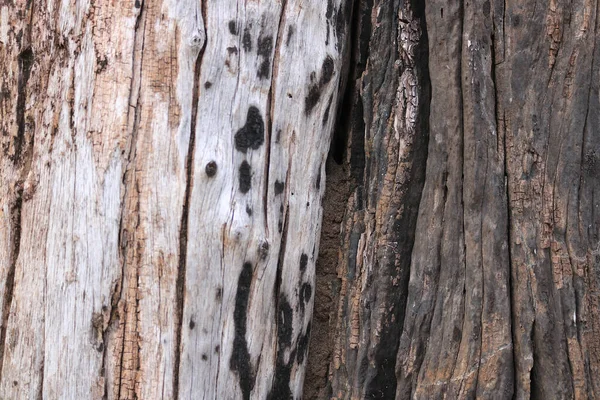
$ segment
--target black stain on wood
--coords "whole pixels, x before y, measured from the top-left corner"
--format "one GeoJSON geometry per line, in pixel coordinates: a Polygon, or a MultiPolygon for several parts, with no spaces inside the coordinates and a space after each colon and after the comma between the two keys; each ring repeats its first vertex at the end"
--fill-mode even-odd
{"type": "Polygon", "coordinates": [[[271,55],[273,48],[273,36],[259,36],[257,46],[257,52],[258,56],[262,58],[257,74],[259,79],[265,79],[269,78],[270,74],[271,62],[271,55]]]}
{"type": "Polygon", "coordinates": [[[321,90],[318,85],[312,85],[310,86],[308,94],[305,99],[305,114],[308,115],[310,114],[319,101],[321,96],[321,90]]]}
{"type": "Polygon", "coordinates": [[[202,357],[203,362],[204,361],[208,360],[208,358],[207,354],[202,354],[201,359],[202,357]]]}
{"type": "Polygon", "coordinates": [[[264,121],[257,107],[254,106],[250,106],[247,113],[246,123],[242,128],[237,131],[234,138],[235,140],[235,146],[237,150],[246,153],[248,149],[258,149],[264,142],[264,121]]]}
{"type": "Polygon", "coordinates": [[[312,296],[312,286],[310,283],[306,282],[302,284],[300,291],[300,301],[299,305],[302,313],[304,313],[307,304],[310,300],[312,296]]]}
{"type": "Polygon", "coordinates": [[[14,139],[14,152],[11,159],[15,163],[20,160],[22,154],[25,141],[25,129],[26,123],[25,118],[27,91],[27,85],[31,72],[34,60],[34,55],[31,47],[26,47],[18,56],[18,63],[19,71],[17,87],[17,96],[15,117],[17,125],[17,135],[14,139]]]}
{"type": "Polygon", "coordinates": [[[218,288],[217,288],[215,296],[216,300],[219,301],[222,299],[222,288],[220,287],[218,288]]]}
{"type": "Polygon", "coordinates": [[[293,399],[292,393],[289,384],[291,375],[291,371],[295,357],[295,350],[290,354],[289,361],[285,363],[285,351],[291,347],[291,342],[293,330],[293,311],[285,295],[281,294],[279,297],[277,315],[277,335],[278,343],[276,364],[274,377],[272,387],[267,397],[268,400],[284,400],[293,399]]]}
{"type": "Polygon", "coordinates": [[[300,258],[300,270],[302,274],[304,274],[307,268],[308,262],[308,255],[304,253],[303,252],[300,258]]]}
{"type": "Polygon", "coordinates": [[[216,175],[217,171],[217,165],[215,161],[210,161],[205,167],[205,172],[208,177],[213,177],[216,175]]]}
{"type": "Polygon", "coordinates": [[[241,164],[239,168],[239,189],[242,193],[246,193],[250,190],[251,186],[251,168],[248,162],[245,159],[241,164]]]}
{"type": "Polygon", "coordinates": [[[328,104],[324,113],[322,121],[322,125],[325,126],[329,120],[330,112],[332,104],[333,99],[333,95],[332,95],[329,97],[328,104]]]}
{"type": "Polygon", "coordinates": [[[236,46],[230,46],[232,47],[227,47],[227,51],[229,55],[236,54],[238,54],[238,50],[236,46]]]}
{"type": "Polygon", "coordinates": [[[252,51],[252,38],[250,32],[250,30],[247,26],[244,30],[244,31],[242,39],[242,43],[243,49],[247,52],[248,52],[252,51]]]}
{"type": "Polygon", "coordinates": [[[195,321],[192,319],[190,319],[189,324],[189,329],[192,330],[195,328],[195,321]]]}
{"type": "Polygon", "coordinates": [[[315,186],[317,190],[319,190],[321,186],[321,170],[319,167],[319,171],[316,179],[315,186]]]}
{"type": "Polygon", "coordinates": [[[258,251],[259,258],[264,261],[267,257],[269,252],[270,246],[268,242],[267,241],[263,241],[260,245],[258,251]]]}
{"type": "Polygon", "coordinates": [[[206,89],[210,89],[212,87],[212,83],[210,81],[206,81],[208,82],[205,82],[204,87],[206,89]]]}
{"type": "Polygon", "coordinates": [[[250,206],[246,205],[246,213],[250,216],[252,216],[253,212],[252,208],[250,206]]]}
{"type": "Polygon", "coordinates": [[[290,25],[288,29],[286,41],[286,46],[289,46],[291,39],[293,36],[295,32],[295,29],[294,25],[290,25]]]}
{"type": "Polygon", "coordinates": [[[323,86],[329,83],[331,80],[334,74],[334,62],[331,56],[327,55],[327,56],[323,62],[322,68],[321,71],[321,77],[320,84],[323,86]]]}
{"type": "Polygon", "coordinates": [[[228,24],[228,27],[229,31],[232,35],[236,35],[238,34],[236,22],[234,20],[230,20],[228,24]]]}
{"type": "Polygon", "coordinates": [[[274,184],[274,189],[275,195],[279,195],[282,193],[283,193],[285,185],[284,183],[278,180],[276,180],[274,184]]]}
{"type": "Polygon", "coordinates": [[[239,276],[235,301],[234,318],[235,333],[231,358],[230,359],[230,369],[236,372],[238,376],[240,386],[244,400],[249,400],[251,391],[253,390],[255,383],[255,374],[252,367],[246,337],[248,308],[248,304],[253,273],[252,263],[246,262],[243,266],[242,270],[239,276]]]}
{"type": "Polygon", "coordinates": [[[220,351],[220,345],[216,345],[214,349],[215,353],[219,353],[220,351]]]}
{"type": "Polygon", "coordinates": [[[296,348],[297,364],[302,364],[307,355],[309,342],[310,338],[311,328],[311,323],[309,322],[306,330],[304,334],[299,337],[296,348]]]}
{"type": "Polygon", "coordinates": [[[334,69],[334,62],[331,56],[328,55],[323,62],[321,69],[321,77],[318,83],[314,83],[315,77],[315,72],[311,73],[310,79],[313,83],[309,86],[308,93],[305,99],[305,114],[309,115],[320,100],[323,88],[331,81],[335,72],[334,69]]]}

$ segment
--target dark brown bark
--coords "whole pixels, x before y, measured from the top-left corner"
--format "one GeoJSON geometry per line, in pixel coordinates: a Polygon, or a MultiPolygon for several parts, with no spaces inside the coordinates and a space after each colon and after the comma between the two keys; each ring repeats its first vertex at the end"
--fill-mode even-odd
{"type": "MultiPolygon", "coordinates": [[[[332,344],[313,338],[310,349],[327,347],[331,353],[327,380],[307,381],[307,394],[321,390],[319,398],[498,398],[579,399],[600,397],[600,228],[599,163],[600,144],[599,53],[596,45],[598,3],[553,1],[545,5],[534,1],[416,1],[356,0],[353,19],[353,55],[346,98],[341,106],[338,131],[348,142],[343,163],[352,186],[341,228],[338,267],[339,285],[330,285],[330,296],[339,296],[334,317],[327,321],[332,344]],[[414,76],[417,87],[410,95],[406,95],[406,74],[414,76]],[[415,118],[406,117],[413,106],[415,118]]],[[[307,378],[317,368],[311,357],[307,378]]],[[[333,246],[322,240],[322,254],[333,246]]],[[[317,311],[315,316],[331,314],[332,309],[317,311]]],[[[333,280],[323,271],[317,280],[333,280]]],[[[325,215],[324,233],[330,223],[325,215]]]]}

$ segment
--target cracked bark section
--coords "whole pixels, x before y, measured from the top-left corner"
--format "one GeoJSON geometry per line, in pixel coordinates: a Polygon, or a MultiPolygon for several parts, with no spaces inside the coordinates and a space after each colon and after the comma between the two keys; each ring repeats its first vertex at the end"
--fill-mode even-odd
{"type": "Polygon", "coordinates": [[[352,65],[343,113],[352,115],[350,122],[340,126],[349,141],[346,162],[351,191],[342,225],[340,257],[338,261],[339,299],[336,318],[331,321],[335,325],[334,348],[327,386],[321,390],[321,395],[336,398],[394,398],[396,389],[395,365],[406,301],[411,250],[413,245],[417,211],[424,179],[424,167],[427,155],[429,103],[429,72],[427,66],[427,38],[423,4],[419,2],[401,4],[393,1],[360,1],[355,4],[352,65]]]}
{"type": "MultiPolygon", "coordinates": [[[[329,373],[330,386],[322,388],[319,398],[376,397],[404,399],[440,397],[457,398],[592,398],[598,395],[598,342],[598,252],[597,173],[598,111],[598,51],[596,43],[598,4],[590,2],[567,3],[556,1],[544,6],[503,1],[441,2],[428,2],[425,11],[431,78],[431,102],[427,112],[429,135],[426,176],[421,200],[412,203],[403,200],[402,207],[419,207],[410,267],[407,292],[397,298],[407,306],[398,316],[399,347],[387,349],[396,355],[396,376],[380,386],[386,363],[372,350],[360,363],[362,349],[369,339],[370,319],[381,309],[376,306],[393,284],[377,281],[380,266],[363,269],[384,238],[373,240],[367,223],[358,224],[350,211],[363,209],[376,217],[384,208],[373,202],[386,186],[369,187],[359,178],[379,171],[368,160],[376,157],[381,165],[389,166],[393,158],[372,151],[377,148],[376,136],[357,135],[378,119],[370,96],[374,88],[388,88],[383,78],[369,86],[370,60],[361,76],[360,93],[345,95],[355,124],[340,126],[349,140],[349,175],[356,187],[342,224],[340,270],[341,285],[337,327],[328,330],[336,342],[329,373]],[[377,287],[377,296],[369,298],[370,285],[377,287]],[[384,390],[390,385],[398,385],[393,395],[384,390]]],[[[377,17],[354,26],[354,48],[373,50],[378,27],[393,31],[383,23],[388,13],[383,2],[360,3],[358,9],[376,10],[377,17]],[[367,41],[359,40],[365,26],[372,22],[367,41]]],[[[379,55],[377,71],[385,70],[386,57],[379,55]]],[[[417,94],[427,93],[428,89],[416,84],[417,94]]],[[[402,187],[396,179],[390,187],[402,187]]]]}
{"type": "MultiPolygon", "coordinates": [[[[179,374],[181,350],[181,334],[184,324],[183,315],[185,292],[185,277],[187,266],[188,229],[189,221],[190,196],[193,184],[194,166],[195,141],[197,126],[196,126],[200,85],[200,76],[203,56],[206,43],[204,43],[198,54],[194,65],[190,128],[189,145],[186,162],[186,182],[183,207],[181,217],[179,237],[179,255],[178,272],[176,285],[177,307],[176,305],[177,319],[176,338],[174,362],[173,381],[173,391],[176,400],[179,398],[179,374]]],[[[204,20],[206,20],[206,11],[204,2],[201,2],[201,8],[204,20]]]]}

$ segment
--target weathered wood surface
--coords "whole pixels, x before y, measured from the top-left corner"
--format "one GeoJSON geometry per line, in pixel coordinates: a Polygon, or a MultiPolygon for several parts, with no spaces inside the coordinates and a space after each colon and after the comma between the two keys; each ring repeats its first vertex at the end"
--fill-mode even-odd
{"type": "Polygon", "coordinates": [[[597,44],[599,3],[595,1],[425,1],[409,2],[359,0],[356,8],[354,62],[352,114],[346,163],[354,186],[343,223],[338,273],[341,284],[337,317],[332,320],[331,336],[335,337],[327,382],[318,383],[321,398],[372,398],[421,399],[444,398],[590,399],[600,397],[600,292],[598,286],[600,275],[600,210],[598,155],[600,143],[600,51],[597,44]],[[398,77],[416,74],[417,85],[414,92],[406,91],[406,81],[398,77]],[[417,48],[428,48],[427,66],[419,61],[417,48]],[[412,98],[429,99],[426,105],[395,94],[414,93],[412,98]],[[416,107],[417,119],[406,118],[409,107],[416,107]],[[421,169],[426,155],[426,175],[407,173],[421,169]],[[427,151],[418,145],[428,140],[427,151]],[[421,195],[413,194],[424,183],[421,195]]]}
{"type": "Polygon", "coordinates": [[[63,399],[285,398],[301,396],[313,301],[315,258],[318,252],[325,163],[339,95],[338,89],[351,9],[344,1],[173,1],[169,0],[93,1],[0,1],[0,119],[2,147],[0,179],[0,317],[0,397],[63,399]]]}

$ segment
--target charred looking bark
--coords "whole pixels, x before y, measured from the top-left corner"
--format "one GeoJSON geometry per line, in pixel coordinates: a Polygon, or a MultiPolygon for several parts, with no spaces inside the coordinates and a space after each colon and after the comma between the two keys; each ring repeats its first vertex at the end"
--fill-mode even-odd
{"type": "MultiPolygon", "coordinates": [[[[355,1],[352,32],[352,63],[330,156],[343,167],[351,189],[341,227],[338,279],[330,289],[339,296],[337,315],[330,323],[334,342],[327,382],[318,384],[322,398],[467,398],[476,397],[525,398],[592,398],[600,394],[600,361],[599,218],[598,173],[600,52],[597,47],[598,4],[555,2],[542,7],[534,2],[483,1],[415,1],[408,4],[393,1],[359,0],[355,1]]],[[[339,193],[327,192],[325,211],[335,209],[327,202],[339,202],[339,193]]],[[[325,215],[324,230],[336,220],[325,215]]],[[[322,246],[331,246],[329,237],[323,237],[322,246]]],[[[316,278],[329,279],[325,270],[316,278]]],[[[323,345],[311,343],[319,352],[323,345]]],[[[316,384],[307,384],[310,394],[316,384]]]]}

